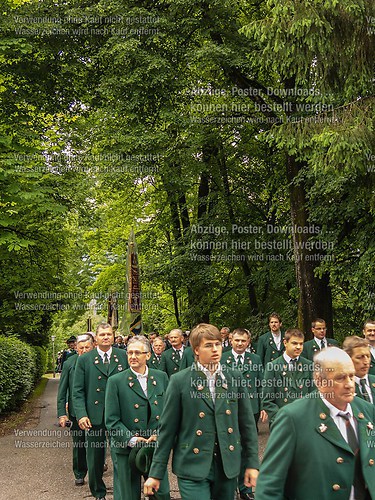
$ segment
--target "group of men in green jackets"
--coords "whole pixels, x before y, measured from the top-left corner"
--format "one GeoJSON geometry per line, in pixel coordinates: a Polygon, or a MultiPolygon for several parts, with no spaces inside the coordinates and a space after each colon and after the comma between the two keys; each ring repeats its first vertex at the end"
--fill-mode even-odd
{"type": "MultiPolygon", "coordinates": [[[[177,477],[182,500],[232,500],[237,486],[243,499],[253,498],[256,485],[256,500],[275,498],[312,499],[367,500],[375,490],[375,454],[374,403],[375,381],[368,373],[372,364],[370,345],[375,345],[375,324],[367,322],[370,333],[364,328],[364,337],[347,337],[342,350],[326,337],[325,321],[319,318],[312,323],[313,340],[304,343],[304,334],[296,328],[281,332],[281,318],[274,312],[269,319],[270,332],[259,337],[256,354],[250,348],[250,333],[245,328],[232,331],[230,346],[223,346],[220,332],[214,325],[198,324],[189,335],[190,347],[184,347],[182,331],[175,329],[168,335],[172,348],[164,351],[163,340],[157,337],[153,350],[145,337],[139,335],[129,340],[127,352],[112,347],[113,333],[109,324],[98,325],[94,344],[89,340],[76,343],[79,356],[72,357],[64,368],[59,386],[58,410],[60,425],[65,425],[68,419],[66,407],[67,402],[74,438],[85,442],[84,453],[73,455],[73,467],[77,484],[82,484],[88,469],[90,491],[95,498],[105,499],[106,487],[102,479],[107,435],[109,439],[114,472],[114,500],[140,500],[141,476],[145,477],[144,493],[160,500],[170,499],[167,465],[171,449],[173,453],[172,469],[177,477]],[[259,477],[257,422],[270,420],[271,432],[259,477]],[[80,352],[80,345],[85,343],[87,352],[80,352]],[[350,439],[349,425],[354,430],[350,439]]],[[[82,447],[73,447],[74,453],[82,447]]]]}

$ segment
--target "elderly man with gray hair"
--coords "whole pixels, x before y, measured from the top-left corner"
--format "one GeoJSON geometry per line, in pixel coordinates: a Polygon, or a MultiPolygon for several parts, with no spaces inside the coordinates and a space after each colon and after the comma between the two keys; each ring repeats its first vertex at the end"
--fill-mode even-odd
{"type": "MultiPolygon", "coordinates": [[[[146,454],[141,460],[140,455],[152,451],[155,446],[159,427],[159,422],[164,400],[164,396],[168,383],[168,377],[164,372],[147,367],[147,362],[151,356],[150,344],[146,337],[139,335],[129,339],[127,350],[129,369],[110,378],[108,382],[105,406],[105,421],[110,437],[111,454],[114,467],[114,500],[141,500],[141,476],[147,477],[147,466],[141,467],[140,463],[147,462],[146,454]],[[137,450],[138,446],[147,448],[137,450]]],[[[170,500],[168,476],[167,471],[163,478],[161,488],[158,493],[157,500],[170,500]]]]}
{"type": "Polygon", "coordinates": [[[375,409],[373,405],[359,398],[355,398],[355,370],[351,358],[342,350],[336,347],[331,347],[320,351],[314,358],[314,380],[318,391],[311,393],[304,398],[282,408],[278,413],[266,449],[258,480],[256,491],[256,500],[282,500],[286,498],[298,500],[364,500],[375,499],[375,409]]]}
{"type": "Polygon", "coordinates": [[[160,369],[161,370],[167,373],[168,377],[170,377],[179,371],[184,351],[183,337],[183,333],[181,329],[172,329],[168,335],[168,339],[172,347],[172,348],[164,351],[161,358],[160,369]]]}

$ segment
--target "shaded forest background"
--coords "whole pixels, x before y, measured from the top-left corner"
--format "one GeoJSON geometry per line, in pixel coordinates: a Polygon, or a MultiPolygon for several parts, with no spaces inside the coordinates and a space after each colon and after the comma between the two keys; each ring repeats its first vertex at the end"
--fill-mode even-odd
{"type": "Polygon", "coordinates": [[[371,0],[277,1],[178,0],[170,1],[38,1],[8,0],[2,3],[0,46],[0,305],[0,333],[43,347],[54,333],[62,344],[69,335],[84,332],[88,316],[95,321],[107,316],[108,295],[118,293],[120,318],[125,304],[126,254],[127,242],[132,226],[137,238],[141,268],[144,331],[159,330],[162,334],[177,325],[189,330],[199,320],[221,325],[248,327],[256,336],[266,330],[268,313],[280,312],[284,326],[300,326],[309,336],[312,317],[322,316],[337,337],[360,332],[362,320],[375,315],[374,253],[374,177],[375,173],[374,118],[375,5],[371,0]]]}

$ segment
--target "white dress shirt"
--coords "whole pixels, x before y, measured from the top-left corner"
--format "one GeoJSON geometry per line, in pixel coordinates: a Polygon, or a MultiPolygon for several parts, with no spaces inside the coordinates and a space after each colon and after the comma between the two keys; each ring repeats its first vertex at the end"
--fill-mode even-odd
{"type": "Polygon", "coordinates": [[[215,385],[217,378],[217,377],[221,377],[222,380],[226,380],[222,371],[221,365],[219,362],[218,367],[214,373],[212,373],[206,368],[201,364],[197,361],[197,365],[199,369],[200,370],[204,373],[207,379],[207,384],[213,401],[215,404],[215,385]]]}
{"type": "Polygon", "coordinates": [[[97,351],[101,358],[104,364],[104,355],[107,354],[108,360],[109,363],[111,358],[112,352],[112,347],[107,351],[103,351],[98,347],[97,346],[97,351]]]}

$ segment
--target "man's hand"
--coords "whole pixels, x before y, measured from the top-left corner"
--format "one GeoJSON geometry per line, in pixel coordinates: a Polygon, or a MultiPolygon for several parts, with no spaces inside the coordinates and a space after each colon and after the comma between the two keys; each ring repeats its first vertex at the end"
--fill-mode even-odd
{"type": "Polygon", "coordinates": [[[147,439],[146,438],[137,436],[137,440],[138,444],[140,442],[147,442],[147,439]]]}
{"type": "Polygon", "coordinates": [[[154,495],[154,493],[158,491],[160,486],[160,480],[155,478],[150,477],[145,481],[144,486],[144,495],[146,496],[150,496],[154,495]]]}
{"type": "Polygon", "coordinates": [[[244,479],[244,484],[246,487],[250,487],[255,488],[258,475],[259,475],[259,471],[257,469],[253,469],[249,468],[245,470],[244,479]]]}
{"type": "Polygon", "coordinates": [[[268,419],[268,415],[266,411],[265,410],[261,410],[260,415],[260,419],[262,423],[267,421],[268,419]]]}
{"type": "Polygon", "coordinates": [[[157,440],[157,436],[158,435],[154,434],[152,435],[147,439],[147,443],[156,442],[157,440]]]}
{"type": "Polygon", "coordinates": [[[59,418],[59,426],[64,428],[66,426],[66,422],[69,420],[67,416],[65,415],[60,417],[59,418]]]}
{"type": "Polygon", "coordinates": [[[83,430],[89,430],[92,426],[90,419],[87,417],[82,417],[78,422],[79,427],[83,430]]]}

